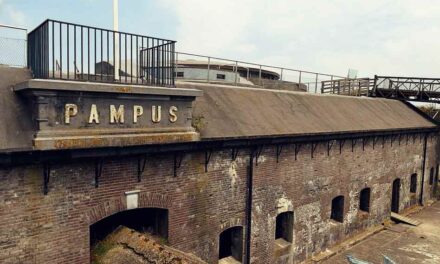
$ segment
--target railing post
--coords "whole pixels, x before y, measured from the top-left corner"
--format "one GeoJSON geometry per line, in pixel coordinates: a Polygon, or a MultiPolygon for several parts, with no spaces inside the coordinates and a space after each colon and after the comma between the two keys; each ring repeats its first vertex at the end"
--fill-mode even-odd
{"type": "Polygon", "coordinates": [[[207,72],[207,81],[209,84],[210,80],[210,57],[208,57],[208,61],[207,72]]]}
{"type": "Polygon", "coordinates": [[[237,85],[237,79],[238,67],[238,63],[236,60],[235,65],[235,85],[237,85]]]}
{"type": "Polygon", "coordinates": [[[317,89],[318,77],[318,73],[314,74],[316,75],[315,80],[315,93],[317,93],[317,89]]]}
{"type": "Polygon", "coordinates": [[[283,81],[283,68],[281,68],[280,82],[281,81],[283,81]]]}
{"type": "Polygon", "coordinates": [[[261,85],[262,71],[262,67],[260,64],[259,69],[259,84],[261,85]]]}
{"type": "Polygon", "coordinates": [[[301,84],[302,73],[303,72],[299,71],[299,79],[298,83],[301,84]]]}

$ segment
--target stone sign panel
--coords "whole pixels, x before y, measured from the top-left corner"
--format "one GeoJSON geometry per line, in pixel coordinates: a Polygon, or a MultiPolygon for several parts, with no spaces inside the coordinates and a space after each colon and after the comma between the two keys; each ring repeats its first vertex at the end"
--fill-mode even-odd
{"type": "Polygon", "coordinates": [[[14,87],[16,92],[28,98],[32,111],[35,128],[34,148],[39,149],[59,149],[152,144],[199,140],[199,135],[191,125],[192,115],[192,102],[203,93],[199,90],[138,86],[127,86],[107,84],[44,80],[31,80],[14,87]]]}

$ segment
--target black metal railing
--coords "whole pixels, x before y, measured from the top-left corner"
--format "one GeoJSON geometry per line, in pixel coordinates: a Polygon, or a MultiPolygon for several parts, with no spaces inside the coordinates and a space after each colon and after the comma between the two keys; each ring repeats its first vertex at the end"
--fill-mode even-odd
{"type": "Polygon", "coordinates": [[[82,81],[104,82],[128,84],[137,84],[161,86],[174,86],[174,67],[175,41],[150,37],[134,34],[75,24],[52,20],[47,20],[28,34],[28,66],[31,70],[34,78],[55,79],[82,81]]]}

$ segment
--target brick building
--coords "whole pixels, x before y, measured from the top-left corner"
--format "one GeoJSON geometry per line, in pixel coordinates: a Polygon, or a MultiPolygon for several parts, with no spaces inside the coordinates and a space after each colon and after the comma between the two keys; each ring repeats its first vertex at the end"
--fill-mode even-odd
{"type": "Polygon", "coordinates": [[[399,212],[415,204],[423,204],[432,198],[438,183],[438,127],[433,121],[408,103],[395,100],[351,97],[191,83],[177,83],[175,89],[132,84],[100,83],[97,76],[89,82],[35,78],[36,73],[25,69],[0,67],[1,124],[0,138],[0,263],[89,263],[91,247],[120,224],[163,237],[168,245],[183,252],[190,253],[209,263],[223,262],[227,259],[245,263],[298,263],[369,227],[377,225],[389,218],[391,211],[399,212]]]}

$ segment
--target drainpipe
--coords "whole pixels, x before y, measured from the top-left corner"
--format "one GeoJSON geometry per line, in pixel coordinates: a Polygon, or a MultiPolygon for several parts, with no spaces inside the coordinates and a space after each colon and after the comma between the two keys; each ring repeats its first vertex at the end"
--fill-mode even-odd
{"type": "Polygon", "coordinates": [[[425,175],[426,161],[427,143],[427,134],[425,134],[424,137],[423,153],[422,168],[422,177],[421,190],[419,202],[420,205],[423,206],[423,199],[424,187],[425,175]]]}
{"type": "Polygon", "coordinates": [[[250,264],[250,259],[251,237],[251,224],[252,202],[253,180],[253,168],[254,154],[255,150],[253,149],[252,149],[249,156],[249,161],[247,177],[247,187],[246,208],[246,237],[245,241],[246,245],[246,258],[244,262],[244,263],[249,264],[250,264]]]}

